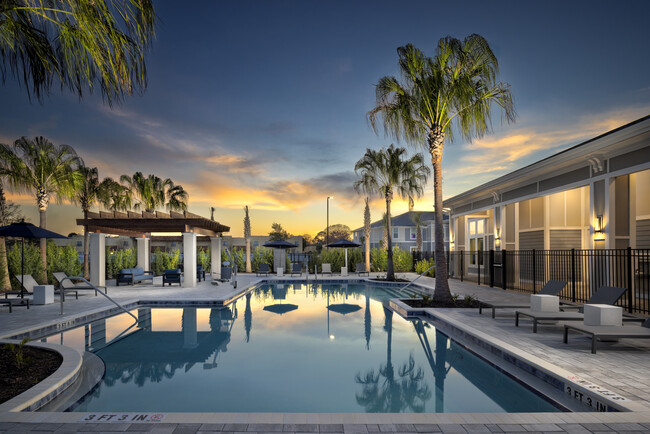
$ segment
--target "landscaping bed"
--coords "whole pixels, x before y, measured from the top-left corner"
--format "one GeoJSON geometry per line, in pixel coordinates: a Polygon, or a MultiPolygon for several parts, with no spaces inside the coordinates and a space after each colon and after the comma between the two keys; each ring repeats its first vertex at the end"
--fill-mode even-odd
{"type": "Polygon", "coordinates": [[[16,364],[16,356],[14,352],[9,349],[4,345],[0,345],[0,403],[3,403],[29,389],[43,380],[52,374],[58,369],[62,362],[62,356],[56,352],[44,349],[26,346],[22,347],[23,356],[26,361],[22,367],[18,368],[16,364]]]}

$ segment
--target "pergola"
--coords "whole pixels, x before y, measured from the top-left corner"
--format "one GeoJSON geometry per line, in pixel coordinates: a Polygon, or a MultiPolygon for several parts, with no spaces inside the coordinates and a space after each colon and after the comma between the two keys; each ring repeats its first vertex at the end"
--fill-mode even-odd
{"type": "Polygon", "coordinates": [[[211,238],[211,266],[213,274],[220,275],[221,241],[221,233],[230,231],[230,228],[217,222],[186,211],[182,213],[172,211],[168,212],[112,212],[101,211],[97,213],[89,212],[87,218],[77,219],[77,225],[86,226],[90,236],[90,275],[92,284],[105,286],[105,236],[109,234],[135,237],[137,242],[137,266],[148,270],[150,265],[150,247],[151,233],[182,233],[183,243],[184,287],[192,287],[196,286],[197,270],[196,257],[197,235],[205,235],[211,238]]]}

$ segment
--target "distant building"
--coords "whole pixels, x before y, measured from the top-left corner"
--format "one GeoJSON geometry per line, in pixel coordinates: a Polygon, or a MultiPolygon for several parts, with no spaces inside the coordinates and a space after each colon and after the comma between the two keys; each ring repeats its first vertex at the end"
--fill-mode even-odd
{"type": "MultiPolygon", "coordinates": [[[[415,214],[421,213],[422,251],[427,252],[432,252],[435,248],[434,243],[435,239],[434,226],[434,212],[424,212],[410,211],[391,218],[392,232],[392,243],[393,247],[399,247],[408,252],[416,250],[416,225],[413,221],[415,214]]],[[[370,248],[380,248],[383,237],[384,227],[383,219],[371,223],[370,248]]],[[[448,214],[443,214],[443,223],[445,238],[445,249],[448,250],[449,246],[449,233],[448,214]]],[[[364,226],[353,230],[353,240],[358,243],[364,245],[364,226]]]]}

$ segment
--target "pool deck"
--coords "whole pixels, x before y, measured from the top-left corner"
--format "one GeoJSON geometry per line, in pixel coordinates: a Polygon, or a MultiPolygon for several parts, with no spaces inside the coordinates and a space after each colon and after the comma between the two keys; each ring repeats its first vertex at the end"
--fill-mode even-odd
{"type": "MultiPolygon", "coordinates": [[[[590,354],[590,338],[584,335],[571,335],[568,345],[562,344],[562,325],[542,325],[537,334],[532,334],[532,327],[525,321],[515,328],[513,311],[497,311],[497,319],[492,319],[489,309],[479,316],[477,309],[443,309],[440,315],[500,340],[530,355],[626,398],[637,411],[602,413],[597,412],[492,414],[343,414],[167,413],[161,422],[147,423],[80,422],[85,413],[0,412],[0,432],[155,432],[159,433],[230,432],[323,432],[352,434],[371,432],[442,432],[446,433],[483,432],[566,432],[570,433],[609,432],[650,432],[650,340],[625,339],[618,343],[601,343],[597,354],[590,354]]],[[[278,279],[239,274],[237,290],[225,282],[217,286],[202,281],[196,288],[161,287],[159,283],[119,287],[109,286],[108,295],[120,303],[173,300],[178,301],[228,301],[260,281],[278,279]]],[[[64,304],[64,315],[60,314],[60,303],[45,306],[17,307],[11,315],[6,308],[0,307],[0,339],[30,329],[63,322],[85,313],[111,307],[111,303],[103,297],[86,294],[76,300],[71,296],[64,304]]],[[[528,301],[527,295],[450,279],[451,292],[481,298],[528,301]]],[[[433,279],[423,277],[417,283],[433,288],[433,279]]],[[[279,278],[285,280],[304,280],[305,276],[279,278]]]]}

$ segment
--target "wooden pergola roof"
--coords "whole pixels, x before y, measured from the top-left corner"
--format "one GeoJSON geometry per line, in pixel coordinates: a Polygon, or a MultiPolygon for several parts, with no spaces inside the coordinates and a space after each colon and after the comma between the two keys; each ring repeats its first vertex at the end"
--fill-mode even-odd
{"type": "Polygon", "coordinates": [[[120,235],[137,237],[145,235],[149,235],[153,232],[163,233],[188,232],[193,232],[201,235],[216,236],[224,232],[228,232],[231,228],[217,222],[186,211],[182,213],[172,211],[168,212],[135,212],[129,211],[125,213],[116,211],[112,212],[101,211],[98,213],[89,211],[87,219],[77,219],[77,224],[81,226],[88,226],[88,232],[99,232],[107,234],[120,235]]]}

